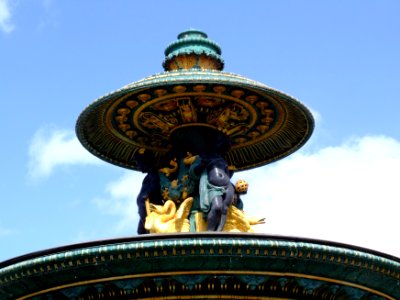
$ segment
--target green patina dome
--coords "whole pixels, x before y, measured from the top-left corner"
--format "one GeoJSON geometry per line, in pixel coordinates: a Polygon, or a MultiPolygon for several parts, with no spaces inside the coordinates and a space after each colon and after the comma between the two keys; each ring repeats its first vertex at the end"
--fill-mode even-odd
{"type": "Polygon", "coordinates": [[[181,131],[189,131],[193,128],[206,128],[224,135],[230,144],[230,149],[223,156],[233,170],[244,170],[268,164],[289,155],[301,147],[310,137],[314,127],[314,120],[309,110],[295,98],[258,82],[236,74],[221,71],[223,67],[220,47],[209,39],[205,33],[197,30],[188,30],[178,35],[178,40],[170,44],[165,51],[166,57],[163,64],[166,71],[135,82],[98,99],[82,112],[78,119],[76,127],[77,136],[84,147],[93,154],[106,161],[122,167],[136,170],[140,169],[134,160],[135,155],[140,148],[154,152],[156,164],[160,165],[174,146],[172,136],[181,131]]]}

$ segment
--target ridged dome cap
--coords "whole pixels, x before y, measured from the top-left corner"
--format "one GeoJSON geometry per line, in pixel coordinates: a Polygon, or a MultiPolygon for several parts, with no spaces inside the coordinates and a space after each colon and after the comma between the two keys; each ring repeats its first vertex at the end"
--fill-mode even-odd
{"type": "Polygon", "coordinates": [[[210,69],[223,70],[224,63],[221,57],[221,48],[214,42],[209,39],[206,33],[194,29],[190,29],[179,34],[176,41],[172,42],[165,50],[165,59],[163,63],[164,70],[189,69],[193,68],[202,69],[210,69]]]}

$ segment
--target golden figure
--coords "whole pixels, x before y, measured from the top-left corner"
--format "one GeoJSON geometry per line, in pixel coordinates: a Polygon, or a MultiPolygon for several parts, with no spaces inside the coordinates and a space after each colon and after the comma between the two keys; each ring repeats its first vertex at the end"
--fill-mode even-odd
{"type": "Polygon", "coordinates": [[[244,121],[249,117],[249,112],[245,108],[237,104],[233,104],[223,109],[224,110],[215,111],[209,115],[207,120],[209,124],[215,125],[220,129],[225,128],[225,130],[228,130],[236,125],[237,121],[244,121]]]}
{"type": "Polygon", "coordinates": [[[187,166],[189,166],[193,164],[194,162],[198,157],[198,155],[194,155],[190,152],[187,152],[187,156],[183,159],[184,164],[187,166]]]}
{"type": "Polygon", "coordinates": [[[183,123],[189,123],[196,122],[197,120],[196,110],[195,110],[190,101],[190,97],[189,100],[179,102],[179,108],[181,116],[183,123]]]}
{"type": "Polygon", "coordinates": [[[140,122],[141,120],[143,126],[150,129],[157,129],[161,130],[164,134],[169,133],[169,131],[173,128],[174,128],[177,123],[177,120],[173,118],[167,117],[167,116],[163,118],[164,117],[157,116],[152,113],[148,112],[145,112],[140,115],[140,122]]]}
{"type": "Polygon", "coordinates": [[[225,225],[223,229],[224,232],[254,232],[252,225],[262,224],[266,223],[264,218],[258,219],[260,218],[250,218],[246,216],[244,212],[233,205],[231,205],[228,210],[227,219],[225,225]]]}
{"type": "Polygon", "coordinates": [[[184,232],[189,232],[190,228],[190,224],[188,218],[193,201],[193,197],[189,197],[182,202],[177,210],[176,205],[172,200],[165,201],[167,202],[163,205],[159,205],[149,204],[149,213],[146,218],[145,227],[150,233],[161,233],[184,232]]]}
{"type": "Polygon", "coordinates": [[[170,161],[170,166],[172,167],[166,167],[159,169],[159,172],[163,173],[168,177],[171,175],[169,174],[175,173],[178,169],[178,164],[176,160],[177,159],[174,159],[170,161]]]}

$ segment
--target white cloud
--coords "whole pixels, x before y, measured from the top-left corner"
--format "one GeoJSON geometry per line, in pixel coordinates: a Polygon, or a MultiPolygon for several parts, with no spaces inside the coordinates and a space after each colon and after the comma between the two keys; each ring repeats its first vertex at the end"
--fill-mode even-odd
{"type": "MultiPolygon", "coordinates": [[[[400,199],[400,191],[398,187],[398,181],[400,177],[400,141],[384,136],[368,136],[360,138],[353,138],[338,146],[327,147],[311,153],[300,152],[269,166],[235,174],[233,181],[239,178],[246,179],[250,184],[248,195],[243,197],[246,212],[251,216],[266,217],[266,224],[256,226],[258,232],[273,234],[305,237],[342,242],[369,248],[400,256],[400,242],[398,238],[400,199]]],[[[96,204],[106,213],[120,216],[120,221],[117,225],[118,231],[136,232],[137,218],[136,196],[140,189],[142,174],[135,172],[127,172],[118,180],[109,184],[106,191],[108,199],[96,199],[96,204]]]]}
{"type": "Polygon", "coordinates": [[[250,183],[249,194],[244,197],[245,207],[253,214],[262,211],[267,220],[266,224],[258,227],[258,231],[273,234],[300,236],[336,241],[370,248],[400,256],[400,242],[397,231],[400,227],[399,211],[400,207],[400,191],[398,187],[398,178],[400,178],[400,142],[388,137],[379,136],[373,137],[354,138],[339,146],[325,148],[313,153],[296,154],[273,165],[237,175],[237,177],[248,177],[250,183]]]}
{"type": "Polygon", "coordinates": [[[30,177],[35,179],[39,178],[48,177],[53,172],[56,167],[69,165],[84,164],[100,164],[101,160],[92,155],[80,144],[73,131],[69,130],[55,129],[46,127],[38,130],[35,134],[29,148],[29,156],[28,173],[30,177]]]}
{"type": "Polygon", "coordinates": [[[310,107],[310,111],[313,117],[316,124],[321,123],[322,121],[322,117],[320,113],[318,111],[311,108],[310,107]]]}
{"type": "Polygon", "coordinates": [[[13,31],[14,27],[14,26],[11,22],[11,14],[8,1],[6,0],[0,0],[0,29],[6,33],[9,33],[13,31]]]}
{"type": "Polygon", "coordinates": [[[103,213],[120,216],[120,220],[113,229],[118,233],[127,232],[136,233],[138,221],[139,220],[138,216],[136,200],[137,194],[139,193],[144,175],[140,173],[131,171],[132,172],[126,171],[119,179],[110,183],[106,188],[107,198],[97,198],[93,200],[96,205],[103,213]]]}

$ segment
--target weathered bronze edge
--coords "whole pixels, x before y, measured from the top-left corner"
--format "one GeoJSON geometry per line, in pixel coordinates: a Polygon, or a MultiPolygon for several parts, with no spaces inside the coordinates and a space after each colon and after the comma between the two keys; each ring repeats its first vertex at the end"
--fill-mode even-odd
{"type": "Polygon", "coordinates": [[[355,245],[319,239],[292,236],[272,235],[260,233],[242,233],[220,232],[198,232],[194,233],[178,233],[156,234],[149,234],[115,238],[111,239],[106,239],[80,243],[71,244],[33,252],[5,260],[5,261],[0,262],[0,271],[6,267],[25,261],[39,257],[66,251],[98,246],[105,246],[115,244],[134,242],[142,242],[156,240],[192,239],[195,238],[231,238],[271,240],[291,242],[298,242],[312,244],[317,244],[357,251],[383,258],[394,262],[400,265],[400,258],[389,254],[372,249],[355,245]]]}
{"type": "MultiPolygon", "coordinates": [[[[142,274],[134,274],[112,277],[81,281],[63,285],[39,291],[17,298],[17,300],[24,300],[32,297],[59,290],[88,284],[92,284],[112,281],[119,280],[132,279],[140,277],[162,277],[178,275],[191,275],[208,274],[212,273],[214,275],[239,275],[243,274],[243,271],[227,271],[205,270],[200,271],[189,271],[152,273],[142,274]]],[[[282,272],[256,271],[247,271],[246,275],[270,276],[274,276],[276,277],[281,276],[297,278],[304,278],[332,283],[355,288],[371,293],[378,296],[384,297],[390,300],[396,300],[396,299],[385,293],[357,284],[345,281],[319,276],[298,273],[282,272]]]]}

